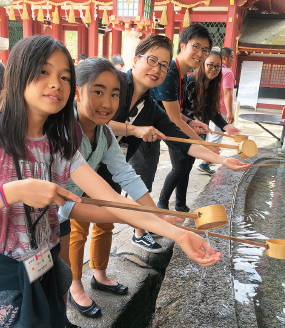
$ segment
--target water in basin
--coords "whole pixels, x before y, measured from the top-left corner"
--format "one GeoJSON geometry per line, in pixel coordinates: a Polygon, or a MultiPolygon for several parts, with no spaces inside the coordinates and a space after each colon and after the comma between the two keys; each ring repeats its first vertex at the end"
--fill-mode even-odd
{"type": "MultiPolygon", "coordinates": [[[[240,243],[232,242],[232,257],[235,294],[235,302],[238,324],[240,328],[254,327],[263,328],[277,328],[285,327],[285,261],[267,257],[264,253],[264,248],[240,243]]],[[[285,239],[285,218],[284,214],[285,202],[285,165],[278,165],[269,167],[260,167],[255,174],[248,186],[246,192],[245,211],[233,217],[232,222],[232,235],[239,237],[264,242],[269,238],[285,239]]]]}

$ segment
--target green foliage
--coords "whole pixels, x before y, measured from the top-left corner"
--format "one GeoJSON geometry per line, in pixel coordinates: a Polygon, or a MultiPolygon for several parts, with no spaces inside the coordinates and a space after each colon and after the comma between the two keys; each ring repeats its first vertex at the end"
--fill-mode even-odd
{"type": "Polygon", "coordinates": [[[70,53],[72,58],[76,59],[78,54],[78,47],[77,49],[78,41],[78,32],[76,31],[65,31],[65,44],[70,53]]]}

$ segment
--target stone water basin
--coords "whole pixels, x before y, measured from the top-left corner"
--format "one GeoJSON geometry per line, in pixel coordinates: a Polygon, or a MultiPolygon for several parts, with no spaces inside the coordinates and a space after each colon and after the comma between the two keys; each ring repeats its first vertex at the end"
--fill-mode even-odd
{"type": "MultiPolygon", "coordinates": [[[[247,328],[277,328],[285,327],[285,261],[267,257],[264,253],[264,248],[258,247],[217,238],[210,237],[210,243],[213,248],[222,252],[223,256],[219,262],[205,269],[188,259],[177,245],[174,249],[174,254],[168,268],[158,296],[152,328],[247,328]]],[[[225,206],[230,224],[214,230],[214,232],[253,240],[264,243],[267,238],[285,239],[285,230],[283,217],[285,196],[285,164],[276,166],[252,168],[246,172],[232,172],[222,166],[193,204],[191,210],[218,203],[225,206]]],[[[256,163],[262,163],[269,159],[275,161],[276,155],[265,148],[252,160],[256,163]]],[[[184,225],[194,227],[193,221],[189,220],[184,225]]]]}

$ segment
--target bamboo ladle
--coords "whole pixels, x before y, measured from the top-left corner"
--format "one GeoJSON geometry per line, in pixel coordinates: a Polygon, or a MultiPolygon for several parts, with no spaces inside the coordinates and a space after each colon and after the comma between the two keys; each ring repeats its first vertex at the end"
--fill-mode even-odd
{"type": "MultiPolygon", "coordinates": [[[[171,215],[176,216],[184,218],[194,219],[195,225],[197,229],[206,230],[220,227],[228,223],[228,221],[225,209],[223,205],[214,205],[208,206],[198,209],[192,213],[188,213],[170,210],[161,209],[153,207],[122,203],[89,198],[85,197],[81,197],[83,204],[89,204],[98,206],[103,207],[109,207],[118,208],[137,211],[155,213],[153,214],[171,215]]],[[[69,198],[63,197],[66,201],[71,201],[69,198]]]]}
{"type": "Polygon", "coordinates": [[[184,143],[197,144],[207,146],[211,146],[223,148],[236,149],[239,157],[243,158],[241,159],[246,159],[250,157],[254,157],[257,153],[258,149],[257,150],[257,146],[254,141],[250,140],[245,140],[241,142],[238,146],[232,145],[222,144],[218,143],[208,142],[201,140],[186,139],[182,138],[170,137],[165,137],[167,138],[163,140],[165,140],[184,143]]]}
{"type": "MultiPolygon", "coordinates": [[[[278,259],[285,259],[285,240],[279,239],[268,239],[266,240],[266,244],[236,237],[219,234],[211,232],[206,233],[210,236],[234,241],[248,244],[265,248],[265,254],[270,257],[278,259]]],[[[191,228],[182,226],[176,224],[172,224],[174,225],[181,228],[182,229],[196,233],[202,234],[206,234],[205,232],[198,229],[191,228]]]]}
{"type": "Polygon", "coordinates": [[[213,131],[209,129],[203,131],[208,132],[215,134],[221,135],[226,137],[233,138],[235,143],[236,142],[239,143],[245,140],[248,140],[248,136],[246,135],[238,134],[234,134],[230,135],[218,132],[213,131]]]}

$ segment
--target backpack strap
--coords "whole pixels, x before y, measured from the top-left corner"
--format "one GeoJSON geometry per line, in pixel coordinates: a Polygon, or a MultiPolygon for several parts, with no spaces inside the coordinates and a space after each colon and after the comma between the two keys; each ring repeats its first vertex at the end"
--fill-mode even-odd
{"type": "Polygon", "coordinates": [[[82,131],[76,118],[77,117],[74,117],[75,121],[75,127],[77,139],[78,145],[78,150],[80,146],[82,141],[82,131]]]}
{"type": "Polygon", "coordinates": [[[108,148],[109,149],[112,144],[112,135],[109,129],[106,125],[103,125],[103,131],[107,140],[107,144],[108,148]]]}

